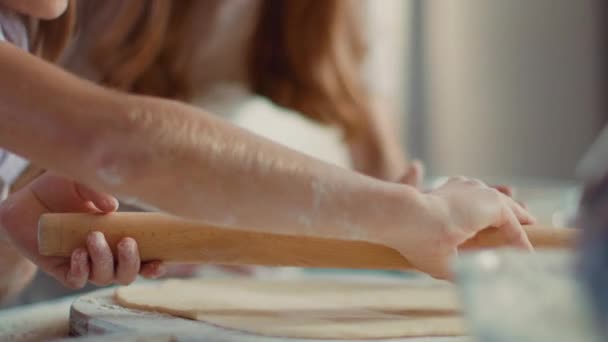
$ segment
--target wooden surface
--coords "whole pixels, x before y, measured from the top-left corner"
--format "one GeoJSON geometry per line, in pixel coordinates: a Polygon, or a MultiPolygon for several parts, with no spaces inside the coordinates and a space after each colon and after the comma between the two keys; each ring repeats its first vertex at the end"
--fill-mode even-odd
{"type": "Polygon", "coordinates": [[[0,309],[0,341],[11,341],[15,342],[36,341],[50,341],[67,336],[69,329],[69,319],[68,314],[71,303],[76,299],[76,296],[50,301],[13,307],[6,309],[0,309]]]}
{"type": "MultiPolygon", "coordinates": [[[[39,224],[39,250],[43,255],[68,257],[76,248],[83,246],[87,234],[91,231],[98,230],[103,232],[113,248],[122,237],[130,236],[138,242],[140,254],[143,260],[161,260],[169,262],[230,264],[244,264],[274,266],[369,269],[411,269],[412,265],[396,250],[380,245],[366,242],[329,239],[250,232],[209,226],[196,221],[186,220],[158,213],[116,213],[111,215],[67,214],[47,214],[42,217],[39,224]]],[[[532,226],[525,226],[526,231],[535,248],[565,248],[574,244],[576,230],[559,228],[532,226]]],[[[468,249],[498,247],[503,243],[499,230],[491,228],[483,231],[464,245],[468,249]]]]}

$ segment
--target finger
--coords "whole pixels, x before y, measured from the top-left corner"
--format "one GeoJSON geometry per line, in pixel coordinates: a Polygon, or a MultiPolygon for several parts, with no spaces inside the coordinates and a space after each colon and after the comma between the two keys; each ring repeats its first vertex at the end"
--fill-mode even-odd
{"type": "Polygon", "coordinates": [[[525,225],[533,224],[536,222],[536,218],[526,209],[518,202],[508,198],[509,204],[516,218],[519,222],[520,224],[525,225]]]}
{"type": "Polygon", "coordinates": [[[69,268],[66,275],[64,284],[68,287],[74,289],[78,289],[83,287],[86,285],[89,275],[90,269],[89,267],[88,254],[86,250],[82,248],[78,248],[71,255],[69,268]]]}
{"type": "Polygon", "coordinates": [[[501,193],[509,197],[513,197],[513,196],[515,192],[514,188],[509,186],[503,185],[495,185],[491,187],[497,190],[501,193]]]}
{"type": "Polygon", "coordinates": [[[536,218],[525,208],[518,202],[514,202],[513,206],[513,210],[517,218],[523,226],[524,225],[528,225],[533,224],[537,222],[536,218]]]}
{"type": "Polygon", "coordinates": [[[102,232],[91,232],[87,238],[87,247],[91,260],[91,268],[90,281],[99,286],[111,284],[114,278],[114,261],[112,252],[102,232]]]}
{"type": "Polygon", "coordinates": [[[147,278],[152,279],[158,278],[162,276],[166,273],[166,266],[160,261],[153,261],[145,263],[144,263],[141,269],[140,273],[143,277],[147,278]]]}
{"type": "Polygon", "coordinates": [[[466,177],[462,176],[453,176],[447,179],[446,184],[451,183],[464,182],[470,180],[466,177]]]}
{"type": "Polygon", "coordinates": [[[98,212],[98,210],[89,200],[83,200],[76,190],[75,183],[70,180],[48,172],[31,183],[29,189],[36,199],[45,207],[47,211],[54,212],[98,212]]]}
{"type": "Polygon", "coordinates": [[[122,285],[127,285],[133,282],[136,278],[140,270],[141,264],[137,244],[135,240],[127,237],[120,241],[117,246],[117,255],[118,261],[116,275],[116,281],[122,285]]]}
{"type": "Polygon", "coordinates": [[[404,176],[400,178],[399,183],[409,185],[419,189],[422,187],[423,180],[424,174],[424,167],[422,163],[418,160],[411,161],[411,163],[404,176]]]}
{"type": "Polygon", "coordinates": [[[407,169],[406,173],[398,180],[399,183],[416,187],[415,186],[417,175],[418,170],[411,166],[411,167],[407,169]]]}
{"type": "Polygon", "coordinates": [[[117,210],[119,205],[118,200],[111,195],[98,192],[86,186],[79,184],[75,184],[75,189],[78,194],[82,200],[86,202],[90,202],[100,211],[106,213],[113,212],[117,210]]]}
{"type": "Polygon", "coordinates": [[[478,186],[479,187],[486,188],[488,187],[486,183],[478,179],[473,178],[469,178],[467,179],[466,179],[465,183],[472,185],[478,186]]]}
{"type": "Polygon", "coordinates": [[[417,189],[421,189],[423,185],[424,175],[425,170],[423,165],[421,161],[417,160],[412,161],[412,170],[413,168],[412,175],[411,184],[417,188],[417,189]]]}
{"type": "Polygon", "coordinates": [[[506,242],[515,247],[521,248],[527,250],[533,250],[533,247],[528,238],[526,233],[523,228],[516,216],[514,212],[507,208],[506,211],[506,221],[504,225],[499,228],[503,233],[506,238],[506,242]]]}
{"type": "Polygon", "coordinates": [[[521,201],[516,201],[523,209],[527,210],[529,209],[527,204],[521,201]]]}

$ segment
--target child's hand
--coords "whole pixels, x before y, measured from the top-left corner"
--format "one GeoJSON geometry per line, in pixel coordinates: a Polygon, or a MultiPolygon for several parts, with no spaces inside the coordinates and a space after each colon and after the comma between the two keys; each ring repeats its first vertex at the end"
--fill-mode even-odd
{"type": "Polygon", "coordinates": [[[424,166],[421,161],[417,160],[412,160],[408,166],[405,172],[401,177],[398,182],[402,184],[408,185],[420,190],[423,190],[424,172],[425,171],[424,166]]]}
{"type": "Polygon", "coordinates": [[[27,257],[44,271],[50,274],[67,287],[74,288],[82,288],[88,281],[97,285],[108,285],[113,283],[128,284],[134,281],[138,273],[146,277],[159,277],[164,271],[164,266],[159,261],[141,264],[136,241],[127,237],[118,242],[116,262],[109,245],[101,232],[92,232],[87,239],[86,248],[79,248],[73,252],[71,258],[41,256],[38,252],[37,227],[40,216],[45,213],[75,212],[108,213],[115,211],[118,206],[118,201],[110,195],[102,194],[52,173],[47,172],[24,188],[10,196],[0,207],[0,223],[11,242],[27,257]]]}

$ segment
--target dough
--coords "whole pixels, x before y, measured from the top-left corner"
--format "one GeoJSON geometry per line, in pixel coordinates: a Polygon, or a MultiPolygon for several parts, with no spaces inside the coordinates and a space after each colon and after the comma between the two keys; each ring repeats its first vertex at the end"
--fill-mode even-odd
{"type": "Polygon", "coordinates": [[[128,308],[156,311],[205,322],[227,328],[269,336],[307,338],[379,338],[417,336],[456,336],[465,334],[463,320],[458,313],[459,306],[453,288],[445,286],[435,287],[414,287],[401,284],[331,282],[327,281],[304,282],[248,279],[216,279],[198,280],[170,280],[159,283],[118,288],[115,293],[115,299],[119,304],[128,308]]]}

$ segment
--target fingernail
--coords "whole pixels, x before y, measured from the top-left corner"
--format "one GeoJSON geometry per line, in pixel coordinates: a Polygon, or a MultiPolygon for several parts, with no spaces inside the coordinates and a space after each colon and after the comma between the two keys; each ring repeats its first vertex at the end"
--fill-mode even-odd
{"type": "Polygon", "coordinates": [[[117,209],[119,205],[119,203],[115,198],[111,197],[109,198],[103,199],[100,204],[103,206],[102,210],[108,212],[113,211],[117,209]]]}
{"type": "Polygon", "coordinates": [[[155,268],[155,272],[153,273],[153,277],[156,278],[157,278],[165,274],[167,270],[165,265],[164,264],[160,264],[155,268]]]}
{"type": "Polygon", "coordinates": [[[89,248],[95,249],[95,251],[97,251],[102,250],[105,239],[105,237],[103,233],[99,231],[94,231],[89,234],[88,238],[88,242],[89,248]]]}
{"type": "Polygon", "coordinates": [[[90,210],[94,212],[99,212],[97,211],[102,210],[96,206],[92,201],[87,201],[84,205],[88,211],[89,210],[90,210]]]}
{"type": "Polygon", "coordinates": [[[100,231],[93,231],[89,234],[95,238],[103,238],[104,236],[102,232],[100,231]]]}
{"type": "Polygon", "coordinates": [[[120,253],[124,256],[131,253],[136,247],[135,241],[133,239],[129,238],[124,238],[126,239],[123,239],[119,242],[117,247],[119,252],[120,253]]]}
{"type": "Polygon", "coordinates": [[[94,243],[95,244],[97,244],[105,238],[103,233],[99,231],[94,231],[90,233],[89,236],[90,241],[94,243]]]}

